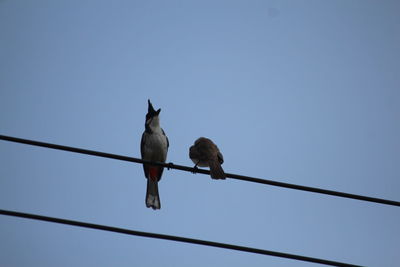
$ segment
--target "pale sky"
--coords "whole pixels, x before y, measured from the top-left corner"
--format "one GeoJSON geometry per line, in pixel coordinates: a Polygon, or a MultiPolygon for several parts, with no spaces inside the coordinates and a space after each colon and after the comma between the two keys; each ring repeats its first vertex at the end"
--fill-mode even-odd
{"type": "MultiPolygon", "coordinates": [[[[170,147],[167,161],[182,165],[194,166],[188,156],[188,149],[199,136],[211,138],[219,147],[225,158],[223,166],[226,172],[400,201],[400,30],[400,1],[221,1],[40,1],[2,0],[0,6],[0,134],[136,157],[140,157],[140,141],[149,97],[156,109],[161,108],[161,124],[169,138],[170,147]]],[[[395,207],[233,180],[216,181],[207,176],[174,170],[165,170],[159,185],[162,210],[154,211],[145,207],[146,181],[140,164],[118,161],[0,141],[0,208],[137,230],[209,240],[368,266],[399,266],[400,210],[395,207]]],[[[161,240],[129,236],[4,216],[0,216],[0,266],[20,267],[27,266],[279,266],[318,266],[311,263],[161,240]]]]}

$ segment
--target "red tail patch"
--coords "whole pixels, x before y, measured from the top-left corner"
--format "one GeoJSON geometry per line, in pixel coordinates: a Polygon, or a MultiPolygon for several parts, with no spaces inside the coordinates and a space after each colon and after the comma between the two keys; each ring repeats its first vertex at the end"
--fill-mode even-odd
{"type": "Polygon", "coordinates": [[[158,180],[159,172],[159,168],[157,167],[149,167],[149,175],[150,179],[157,181],[158,180]]]}

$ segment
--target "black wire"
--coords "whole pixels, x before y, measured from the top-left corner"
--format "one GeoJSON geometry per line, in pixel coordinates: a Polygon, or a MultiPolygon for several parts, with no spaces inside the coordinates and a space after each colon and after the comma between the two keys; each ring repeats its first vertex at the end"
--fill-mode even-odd
{"type": "Polygon", "coordinates": [[[39,215],[19,212],[0,209],[0,214],[4,215],[24,218],[43,221],[56,223],[75,226],[94,229],[118,233],[136,236],[161,239],[174,241],[188,243],[221,248],[253,253],[272,256],[296,260],[328,265],[335,266],[344,266],[348,267],[360,266],[351,264],[315,258],[292,254],[285,253],[266,250],[248,247],[229,244],[209,241],[176,236],[139,231],[120,228],[96,224],[88,223],[77,221],[58,218],[39,215]]]}
{"type": "MultiPolygon", "coordinates": [[[[0,135],[0,139],[8,141],[49,148],[67,151],[84,154],[120,160],[144,164],[145,163],[174,169],[205,174],[210,174],[209,170],[197,169],[171,163],[153,162],[131,157],[95,151],[48,143],[18,138],[4,135],[0,135]]],[[[330,190],[312,187],[293,184],[257,178],[234,174],[226,173],[226,177],[239,180],[258,183],[287,188],[311,192],[329,195],[346,198],[383,204],[395,206],[400,206],[400,202],[391,200],[360,195],[353,194],[330,190]]]]}

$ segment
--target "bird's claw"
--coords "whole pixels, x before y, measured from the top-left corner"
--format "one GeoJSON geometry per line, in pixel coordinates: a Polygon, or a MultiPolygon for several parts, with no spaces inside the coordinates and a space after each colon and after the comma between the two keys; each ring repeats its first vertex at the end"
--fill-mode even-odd
{"type": "Polygon", "coordinates": [[[167,165],[167,170],[169,170],[175,165],[171,162],[169,162],[167,165]]]}
{"type": "Polygon", "coordinates": [[[192,173],[195,174],[198,172],[198,168],[196,164],[193,168],[192,173]]]}

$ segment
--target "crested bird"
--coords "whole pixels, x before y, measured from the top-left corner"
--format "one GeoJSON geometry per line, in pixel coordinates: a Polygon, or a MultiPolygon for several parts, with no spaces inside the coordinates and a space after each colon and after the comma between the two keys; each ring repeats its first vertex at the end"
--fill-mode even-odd
{"type": "MultiPolygon", "coordinates": [[[[169,145],[169,141],[164,131],[160,126],[160,120],[159,116],[161,109],[155,110],[149,99],[148,102],[148,111],[145,120],[145,130],[142,135],[141,142],[141,158],[144,160],[161,162],[165,163],[169,145]]],[[[158,188],[158,182],[161,178],[165,167],[148,164],[143,164],[144,173],[147,180],[147,186],[145,202],[147,207],[155,210],[161,208],[161,206],[158,188]]]]}

